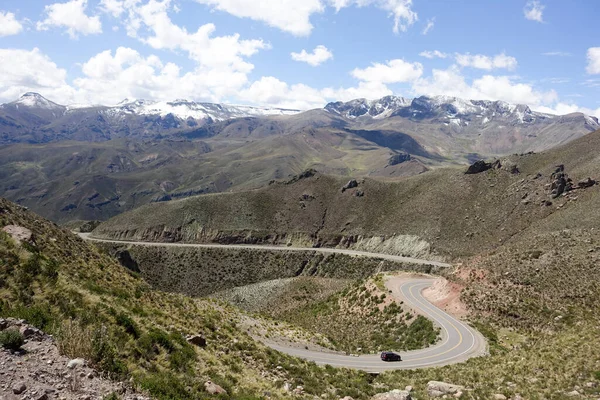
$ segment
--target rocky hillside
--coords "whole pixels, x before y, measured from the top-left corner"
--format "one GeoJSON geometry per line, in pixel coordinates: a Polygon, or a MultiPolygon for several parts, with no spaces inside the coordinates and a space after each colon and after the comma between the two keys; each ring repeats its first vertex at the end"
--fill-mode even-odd
{"type": "Polygon", "coordinates": [[[595,220],[590,211],[600,199],[598,185],[578,181],[600,177],[596,153],[590,149],[600,148],[600,132],[596,132],[560,148],[544,153],[510,157],[480,170],[474,174],[465,174],[466,168],[437,169],[396,183],[367,179],[350,180],[309,172],[289,181],[276,182],[264,189],[239,193],[214,194],[160,204],[148,205],[116,217],[98,227],[93,234],[102,237],[130,240],[235,243],[269,243],[314,246],[339,246],[418,256],[440,255],[453,259],[494,249],[523,231],[535,227],[546,230],[583,224],[592,226],[595,220]],[[564,164],[564,169],[572,180],[569,192],[559,197],[552,193],[553,175],[558,164],[564,164]]]}

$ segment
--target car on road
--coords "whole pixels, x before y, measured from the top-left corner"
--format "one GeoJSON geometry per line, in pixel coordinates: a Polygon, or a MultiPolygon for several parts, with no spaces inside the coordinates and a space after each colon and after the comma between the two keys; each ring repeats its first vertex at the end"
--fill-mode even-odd
{"type": "Polygon", "coordinates": [[[402,361],[401,356],[398,354],[393,352],[387,351],[385,351],[381,353],[381,360],[386,361],[402,361]]]}

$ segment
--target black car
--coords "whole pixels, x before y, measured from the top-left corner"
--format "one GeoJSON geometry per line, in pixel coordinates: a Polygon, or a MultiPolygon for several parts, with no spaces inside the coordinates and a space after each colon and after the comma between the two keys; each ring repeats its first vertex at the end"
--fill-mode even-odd
{"type": "Polygon", "coordinates": [[[381,353],[381,359],[384,361],[402,361],[401,357],[400,355],[393,352],[386,351],[381,353]]]}

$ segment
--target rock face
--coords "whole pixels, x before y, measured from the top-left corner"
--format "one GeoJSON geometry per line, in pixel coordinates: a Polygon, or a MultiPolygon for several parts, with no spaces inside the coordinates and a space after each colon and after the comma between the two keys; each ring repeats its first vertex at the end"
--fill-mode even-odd
{"type": "Polygon", "coordinates": [[[384,393],[380,393],[372,397],[372,400],[411,400],[412,398],[409,391],[396,389],[389,392],[384,393]]]}
{"type": "Polygon", "coordinates": [[[464,391],[464,387],[443,382],[437,381],[430,381],[427,385],[427,392],[430,397],[441,397],[445,395],[455,395],[464,391]]]}

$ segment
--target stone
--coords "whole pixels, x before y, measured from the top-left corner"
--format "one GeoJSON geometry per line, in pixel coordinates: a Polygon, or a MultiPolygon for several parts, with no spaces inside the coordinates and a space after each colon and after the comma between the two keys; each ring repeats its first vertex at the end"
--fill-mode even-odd
{"type": "Polygon", "coordinates": [[[581,188],[586,188],[591,187],[597,184],[598,183],[594,180],[588,177],[587,179],[582,180],[578,182],[578,187],[581,188]]]}
{"type": "Polygon", "coordinates": [[[411,400],[412,398],[409,391],[396,389],[385,393],[379,393],[372,397],[372,400],[411,400]]]}
{"type": "Polygon", "coordinates": [[[413,388],[413,387],[409,385],[405,387],[405,391],[412,392],[413,388]]]}
{"type": "Polygon", "coordinates": [[[27,326],[23,326],[20,328],[20,332],[26,340],[34,336],[37,332],[37,330],[31,327],[27,326]]]}
{"type": "Polygon", "coordinates": [[[40,395],[35,397],[36,400],[48,400],[48,394],[44,392],[45,393],[40,394],[40,395]]]}
{"type": "Polygon", "coordinates": [[[340,399],[341,400],[354,400],[353,398],[349,396],[346,396],[340,399]]]}
{"type": "Polygon", "coordinates": [[[227,394],[227,391],[220,386],[216,384],[211,381],[207,381],[204,385],[206,391],[212,395],[227,394]]]}
{"type": "Polygon", "coordinates": [[[580,393],[576,390],[574,390],[565,394],[567,395],[565,396],[570,397],[576,397],[580,395],[580,393]]]}
{"type": "Polygon", "coordinates": [[[26,242],[33,244],[33,235],[32,231],[26,228],[20,226],[14,225],[8,225],[4,227],[3,226],[2,230],[11,236],[13,240],[19,243],[26,242]]]}
{"type": "Polygon", "coordinates": [[[349,189],[355,188],[358,187],[358,183],[356,179],[351,179],[347,184],[343,186],[341,190],[342,192],[342,193],[349,189]]]}
{"type": "Polygon", "coordinates": [[[464,387],[439,381],[429,381],[427,384],[427,391],[430,397],[440,397],[440,392],[441,395],[450,394],[455,394],[460,391],[464,391],[464,387]]]}
{"type": "Polygon", "coordinates": [[[191,335],[193,336],[188,336],[187,339],[188,343],[189,343],[202,348],[206,347],[207,343],[206,342],[206,338],[200,335],[191,335]]]}
{"type": "Polygon", "coordinates": [[[19,382],[15,384],[12,389],[13,393],[17,395],[22,394],[27,388],[26,384],[23,382],[19,382]]]}
{"type": "Polygon", "coordinates": [[[80,358],[76,358],[69,361],[66,368],[73,369],[80,367],[84,367],[86,363],[84,359],[80,358]]]}
{"type": "Polygon", "coordinates": [[[493,399],[496,400],[507,400],[507,397],[505,395],[501,394],[494,394],[493,399]]]}
{"type": "Polygon", "coordinates": [[[476,174],[484,172],[493,168],[493,166],[491,163],[487,163],[483,160],[479,160],[474,163],[470,166],[469,167],[465,173],[466,174],[476,174]]]}

